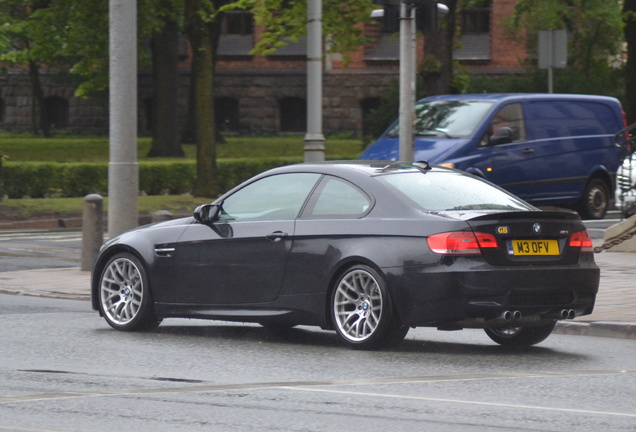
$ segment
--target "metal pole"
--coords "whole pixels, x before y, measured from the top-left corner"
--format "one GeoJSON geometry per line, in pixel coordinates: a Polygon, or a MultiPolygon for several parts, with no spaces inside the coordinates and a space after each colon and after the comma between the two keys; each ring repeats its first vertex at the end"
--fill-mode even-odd
{"type": "Polygon", "coordinates": [[[553,29],[549,29],[548,46],[548,54],[549,58],[548,69],[548,93],[553,94],[553,77],[554,55],[554,34],[553,29]]]}
{"type": "Polygon", "coordinates": [[[413,35],[415,25],[412,12],[414,12],[412,6],[401,2],[400,9],[400,66],[399,70],[400,76],[400,98],[399,121],[399,157],[401,161],[408,162],[412,162],[414,158],[413,123],[414,111],[414,67],[415,61],[413,58],[413,35]]]}
{"type": "Polygon", "coordinates": [[[128,0],[109,0],[110,84],[110,130],[108,186],[108,235],[113,237],[138,225],[138,206],[137,199],[139,187],[137,153],[137,2],[128,0]]]}
{"type": "Polygon", "coordinates": [[[324,161],[325,141],[322,131],[322,0],[308,0],[307,5],[307,31],[308,35],[307,40],[307,132],[305,136],[304,147],[304,158],[305,162],[311,162],[324,161]]]}

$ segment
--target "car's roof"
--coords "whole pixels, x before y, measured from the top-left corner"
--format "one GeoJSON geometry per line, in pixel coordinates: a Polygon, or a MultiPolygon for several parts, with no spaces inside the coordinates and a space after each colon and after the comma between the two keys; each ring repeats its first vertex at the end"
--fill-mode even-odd
{"type": "Polygon", "coordinates": [[[584,100],[591,101],[607,101],[618,102],[615,98],[606,96],[575,94],[560,94],[538,93],[479,93],[477,94],[465,94],[443,95],[433,96],[422,99],[418,102],[439,100],[486,101],[500,102],[514,100],[541,100],[580,101],[584,100]]]}
{"type": "Polygon", "coordinates": [[[411,162],[381,161],[348,160],[344,161],[333,161],[306,163],[285,166],[269,171],[271,173],[272,171],[280,173],[287,172],[296,172],[301,171],[318,172],[335,175],[346,173],[356,172],[363,173],[370,176],[392,172],[398,172],[438,171],[442,170],[447,171],[452,171],[446,168],[429,165],[427,161],[411,162]]]}

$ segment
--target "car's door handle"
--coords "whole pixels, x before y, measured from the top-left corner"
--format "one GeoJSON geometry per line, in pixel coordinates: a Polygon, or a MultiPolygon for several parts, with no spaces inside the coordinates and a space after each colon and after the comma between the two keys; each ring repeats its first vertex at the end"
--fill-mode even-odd
{"type": "Polygon", "coordinates": [[[531,154],[535,152],[535,150],[531,148],[525,148],[522,152],[522,153],[527,154],[531,154]]]}
{"type": "Polygon", "coordinates": [[[273,242],[277,242],[284,238],[288,237],[288,234],[284,232],[280,231],[276,231],[266,235],[267,239],[273,242]]]}

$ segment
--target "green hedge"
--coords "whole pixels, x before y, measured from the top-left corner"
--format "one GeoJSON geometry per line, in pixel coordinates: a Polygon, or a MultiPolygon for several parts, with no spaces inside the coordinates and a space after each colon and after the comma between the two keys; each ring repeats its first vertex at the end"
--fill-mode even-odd
{"type": "MultiPolygon", "coordinates": [[[[10,198],[77,197],[81,197],[91,193],[96,193],[106,196],[108,191],[108,164],[82,163],[13,162],[5,162],[2,166],[2,193],[10,198]]],[[[148,195],[177,194],[189,193],[195,180],[196,166],[195,161],[171,162],[139,162],[139,180],[140,192],[148,195]]],[[[273,167],[302,162],[301,158],[269,158],[265,159],[225,159],[217,161],[219,186],[221,191],[226,191],[254,175],[273,167]]]]}

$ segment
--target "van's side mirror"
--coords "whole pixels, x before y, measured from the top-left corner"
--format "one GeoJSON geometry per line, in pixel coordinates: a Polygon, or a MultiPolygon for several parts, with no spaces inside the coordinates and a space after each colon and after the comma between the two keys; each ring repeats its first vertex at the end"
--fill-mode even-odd
{"type": "Polygon", "coordinates": [[[208,224],[216,221],[220,210],[220,206],[216,204],[204,204],[206,205],[201,205],[196,208],[193,213],[193,217],[199,222],[204,224],[208,224]]]}
{"type": "Polygon", "coordinates": [[[503,126],[498,129],[496,133],[489,138],[490,145],[497,145],[511,143],[513,140],[513,130],[509,127],[503,126]]]}

